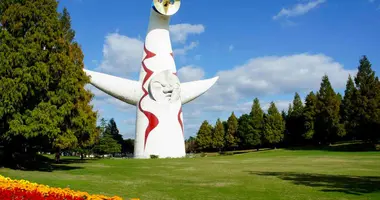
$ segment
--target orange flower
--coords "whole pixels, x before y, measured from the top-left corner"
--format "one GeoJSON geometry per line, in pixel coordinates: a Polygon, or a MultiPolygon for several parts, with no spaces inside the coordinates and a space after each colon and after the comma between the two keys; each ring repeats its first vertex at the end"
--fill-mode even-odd
{"type": "Polygon", "coordinates": [[[90,200],[122,200],[122,198],[117,196],[112,197],[108,197],[103,195],[91,195],[86,192],[76,191],[72,190],[68,188],[63,188],[65,189],[59,188],[50,187],[48,186],[30,182],[25,180],[13,180],[9,178],[0,175],[0,194],[4,193],[8,190],[9,195],[20,195],[20,197],[23,195],[31,195],[34,197],[31,199],[41,199],[42,196],[48,199],[52,199],[49,197],[53,197],[58,200],[57,198],[79,200],[83,199],[90,200]]]}

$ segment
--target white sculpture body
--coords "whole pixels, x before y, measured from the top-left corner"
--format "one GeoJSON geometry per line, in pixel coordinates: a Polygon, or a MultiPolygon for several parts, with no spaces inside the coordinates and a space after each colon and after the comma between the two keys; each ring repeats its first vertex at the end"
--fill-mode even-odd
{"type": "Polygon", "coordinates": [[[170,0],[155,0],[152,6],[148,30],[145,41],[139,81],[134,81],[96,72],[85,70],[86,74],[90,76],[91,84],[108,94],[126,103],[137,106],[136,135],[135,137],[134,158],[150,158],[150,155],[157,155],[161,158],[170,157],[174,158],[179,157],[183,157],[186,155],[182,109],[182,105],[191,101],[205,92],[217,81],[218,77],[205,80],[189,82],[181,84],[176,74],[176,67],[173,55],[169,31],[169,27],[170,15],[174,14],[179,8],[180,1],[177,0],[170,4],[170,0]]]}

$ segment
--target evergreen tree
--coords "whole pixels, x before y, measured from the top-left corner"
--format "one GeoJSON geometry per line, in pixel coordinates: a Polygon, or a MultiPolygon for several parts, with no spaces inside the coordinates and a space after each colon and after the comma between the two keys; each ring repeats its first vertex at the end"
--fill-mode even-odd
{"type": "Polygon", "coordinates": [[[300,144],[302,144],[303,140],[302,141],[303,137],[302,136],[304,132],[304,125],[303,127],[304,121],[303,117],[304,107],[302,101],[298,93],[296,92],[294,98],[291,113],[288,115],[286,123],[286,127],[290,135],[290,137],[291,143],[299,145],[300,144]]]}
{"type": "Polygon", "coordinates": [[[261,143],[261,138],[260,134],[253,129],[252,124],[252,120],[251,116],[247,114],[243,114],[238,120],[238,132],[239,142],[240,142],[239,146],[246,149],[254,147],[258,148],[258,147],[261,143]]]}
{"type": "Polygon", "coordinates": [[[251,145],[254,146],[258,146],[261,144],[261,140],[263,131],[264,123],[264,113],[262,109],[258,98],[255,98],[253,102],[252,108],[250,113],[251,121],[251,125],[253,129],[253,137],[251,145]]]}
{"type": "Polygon", "coordinates": [[[347,133],[352,140],[355,136],[355,129],[356,125],[355,114],[355,109],[356,109],[354,105],[355,98],[355,94],[357,93],[355,85],[351,75],[349,75],[346,85],[346,87],[344,97],[342,101],[341,108],[341,116],[342,122],[343,122],[347,133]]]}
{"type": "Polygon", "coordinates": [[[281,142],[284,136],[285,127],[285,123],[281,115],[276,107],[274,102],[271,102],[268,110],[268,114],[266,116],[264,120],[264,129],[263,131],[265,142],[270,145],[276,147],[277,144],[281,142]]]}
{"type": "Polygon", "coordinates": [[[238,120],[235,115],[233,111],[227,121],[227,131],[225,132],[225,136],[226,146],[225,146],[226,148],[233,147],[237,146],[238,140],[237,136],[238,126],[238,120]]]}
{"type": "Polygon", "coordinates": [[[286,112],[284,111],[286,110],[282,110],[281,113],[281,115],[286,122],[288,116],[286,112]]]}
{"type": "Polygon", "coordinates": [[[316,96],[313,92],[310,92],[306,97],[305,102],[305,106],[303,114],[304,122],[304,127],[305,133],[304,131],[303,137],[305,140],[310,141],[312,140],[315,132],[315,128],[316,112],[317,97],[316,96]]]}
{"type": "Polygon", "coordinates": [[[94,152],[101,155],[108,154],[113,154],[121,152],[121,145],[109,135],[104,135],[106,136],[101,137],[99,142],[94,148],[94,152]]]}
{"type": "Polygon", "coordinates": [[[219,153],[223,147],[225,143],[224,136],[225,136],[224,127],[220,119],[218,118],[216,122],[215,128],[214,128],[212,136],[212,147],[219,150],[219,153]]]}
{"type": "Polygon", "coordinates": [[[380,84],[378,79],[375,75],[375,73],[372,69],[370,61],[368,60],[366,56],[363,56],[360,61],[357,74],[355,78],[355,82],[357,89],[355,96],[355,100],[354,104],[355,110],[355,119],[358,123],[358,126],[356,132],[359,138],[369,141],[373,142],[377,142],[380,137],[380,84]]]}
{"type": "Polygon", "coordinates": [[[122,149],[123,153],[132,154],[134,153],[134,139],[126,139],[125,138],[124,143],[122,146],[123,150],[122,149]]]}
{"type": "Polygon", "coordinates": [[[189,139],[186,140],[185,143],[186,152],[188,153],[192,153],[196,152],[197,148],[196,142],[196,138],[195,138],[191,136],[190,135],[189,139]]]}
{"type": "Polygon", "coordinates": [[[105,129],[106,129],[105,133],[108,134],[121,145],[124,143],[124,140],[121,134],[119,134],[119,131],[116,124],[115,120],[112,118],[111,118],[108,123],[105,129]]]}
{"type": "Polygon", "coordinates": [[[42,148],[46,149],[55,148],[58,152],[62,149],[72,148],[78,146],[87,146],[92,144],[98,133],[96,129],[96,114],[89,103],[92,97],[91,93],[83,88],[90,81],[83,71],[83,54],[78,44],[72,40],[74,36],[66,36],[69,32],[73,33],[70,23],[70,18],[67,11],[62,15],[57,12],[58,3],[54,0],[46,0],[24,1],[8,0],[0,2],[0,117],[1,140],[7,147],[7,153],[28,151],[33,152],[42,148]]]}
{"type": "Polygon", "coordinates": [[[196,143],[199,149],[202,150],[206,150],[212,147],[212,137],[213,127],[205,120],[201,125],[196,137],[196,143]]]}
{"type": "Polygon", "coordinates": [[[336,94],[331,85],[329,79],[327,75],[322,76],[322,80],[319,92],[317,94],[317,102],[316,107],[317,109],[315,129],[315,135],[317,140],[323,144],[326,144],[334,142],[340,137],[345,136],[345,131],[343,126],[340,122],[340,102],[339,98],[336,94]]]}

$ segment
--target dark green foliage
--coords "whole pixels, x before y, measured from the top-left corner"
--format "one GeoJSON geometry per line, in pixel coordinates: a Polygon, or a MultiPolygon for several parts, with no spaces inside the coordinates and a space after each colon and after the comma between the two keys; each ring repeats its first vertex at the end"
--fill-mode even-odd
{"type": "Polygon", "coordinates": [[[309,143],[309,141],[312,141],[315,131],[316,109],[317,103],[317,98],[313,92],[310,92],[306,97],[305,102],[305,106],[303,114],[304,122],[304,132],[302,136],[306,141],[305,144],[309,143]]]}
{"type": "Polygon", "coordinates": [[[317,94],[316,114],[315,133],[315,139],[319,142],[323,144],[328,144],[337,141],[341,137],[345,135],[345,131],[343,126],[340,122],[340,100],[333,89],[331,85],[327,75],[322,77],[322,81],[319,92],[317,94]]]}
{"type": "Polygon", "coordinates": [[[252,120],[251,116],[247,114],[243,114],[239,119],[238,122],[239,126],[238,127],[238,137],[240,138],[240,142],[239,146],[243,147],[244,148],[248,148],[259,147],[257,146],[261,144],[261,137],[259,132],[255,131],[253,127],[252,126],[252,120]]]}
{"type": "Polygon", "coordinates": [[[223,148],[225,143],[224,136],[225,136],[224,127],[220,119],[217,119],[216,124],[212,133],[212,147],[219,150],[219,151],[223,148]]]}
{"type": "Polygon", "coordinates": [[[121,134],[119,134],[119,131],[117,127],[116,123],[113,118],[111,118],[108,123],[108,124],[105,129],[105,134],[109,134],[112,138],[118,142],[118,144],[123,145],[124,141],[124,140],[121,134]]]}
{"type": "Polygon", "coordinates": [[[94,152],[100,155],[109,154],[119,153],[121,150],[121,145],[117,143],[117,141],[113,139],[110,135],[105,135],[107,136],[102,137],[99,139],[99,143],[94,147],[94,152]]]}
{"type": "Polygon", "coordinates": [[[226,125],[227,123],[227,129],[225,133],[225,142],[226,148],[235,147],[237,146],[238,142],[237,132],[238,130],[238,120],[233,111],[231,115],[228,119],[226,125]]]}
{"type": "Polygon", "coordinates": [[[355,112],[356,108],[354,104],[357,92],[354,82],[350,74],[349,76],[346,85],[345,93],[341,106],[341,119],[345,126],[346,131],[348,135],[351,139],[354,139],[356,135],[355,133],[355,129],[357,125],[355,118],[355,112]]]}
{"type": "Polygon", "coordinates": [[[123,153],[132,154],[134,153],[134,139],[128,139],[124,140],[122,147],[122,151],[123,153]]]}
{"type": "Polygon", "coordinates": [[[191,136],[190,138],[185,141],[185,146],[187,154],[188,153],[195,153],[197,150],[196,138],[191,136]]]}
{"type": "Polygon", "coordinates": [[[202,150],[206,150],[212,148],[212,141],[213,127],[205,120],[200,127],[199,131],[198,131],[196,139],[196,143],[199,149],[202,150]]]}
{"type": "Polygon", "coordinates": [[[92,94],[84,89],[84,85],[90,81],[83,71],[83,55],[79,45],[73,41],[75,35],[70,24],[70,17],[66,9],[62,15],[57,12],[58,3],[53,0],[24,1],[20,0],[7,0],[0,3],[0,21],[1,25],[0,34],[0,129],[2,142],[9,147],[10,152],[29,150],[34,151],[44,149],[58,148],[57,150],[76,147],[85,147],[93,144],[98,133],[96,129],[96,114],[89,103],[92,98],[92,94]]]}
{"type": "Polygon", "coordinates": [[[292,142],[292,144],[294,144],[298,145],[303,143],[303,139],[302,135],[303,135],[305,131],[303,126],[300,124],[304,124],[304,120],[303,116],[304,108],[302,101],[298,93],[296,92],[293,100],[293,104],[289,106],[290,113],[288,115],[286,119],[286,127],[288,136],[292,142]]]}
{"type": "Polygon", "coordinates": [[[360,64],[358,68],[358,72],[355,78],[355,82],[357,90],[354,96],[355,120],[358,124],[356,130],[357,135],[358,133],[358,138],[370,141],[375,143],[380,137],[380,84],[377,76],[375,76],[375,72],[373,71],[370,63],[366,56],[362,56],[364,57],[360,60],[360,64]]]}
{"type": "Polygon", "coordinates": [[[281,142],[284,136],[285,127],[285,123],[274,102],[271,102],[268,111],[267,115],[265,115],[264,121],[263,138],[265,143],[270,145],[274,147],[276,147],[277,144],[281,142]]]}

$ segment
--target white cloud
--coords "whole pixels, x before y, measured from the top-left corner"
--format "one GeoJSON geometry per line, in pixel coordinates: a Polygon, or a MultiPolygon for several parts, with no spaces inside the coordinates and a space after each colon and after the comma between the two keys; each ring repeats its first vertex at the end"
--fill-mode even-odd
{"type": "Polygon", "coordinates": [[[173,42],[184,43],[186,42],[189,35],[192,34],[200,34],[204,32],[205,31],[205,27],[201,24],[194,24],[196,25],[188,24],[185,23],[183,24],[170,25],[169,30],[170,28],[171,38],[173,42]]]}
{"type": "Polygon", "coordinates": [[[131,38],[127,36],[121,35],[118,33],[112,33],[107,35],[105,39],[105,43],[103,47],[103,59],[99,66],[98,66],[97,70],[102,72],[117,75],[128,75],[134,72],[138,72],[141,66],[140,61],[141,63],[143,48],[143,42],[140,40],[135,38],[131,38]]]}
{"type": "Polygon", "coordinates": [[[199,44],[199,42],[195,41],[197,42],[192,42],[188,45],[186,45],[182,48],[174,49],[174,55],[182,55],[180,56],[186,55],[188,51],[193,49],[197,47],[199,44]]]}
{"type": "Polygon", "coordinates": [[[189,65],[191,66],[185,66],[181,68],[177,71],[177,74],[181,82],[186,82],[190,81],[199,80],[203,78],[205,74],[204,70],[202,68],[193,66],[189,65]]]}
{"type": "Polygon", "coordinates": [[[270,95],[291,93],[303,91],[314,90],[318,88],[320,84],[321,78],[324,74],[328,75],[333,86],[339,88],[344,87],[349,73],[355,73],[355,71],[344,69],[342,65],[326,55],[320,54],[309,54],[305,53],[279,57],[280,56],[272,56],[253,58],[243,65],[232,68],[234,69],[217,72],[220,78],[214,90],[222,90],[225,96],[242,97],[256,95],[270,95]]]}
{"type": "Polygon", "coordinates": [[[200,97],[192,102],[184,106],[184,111],[185,133],[187,137],[195,134],[203,120],[207,120],[212,124],[218,117],[225,121],[233,110],[237,116],[250,112],[254,97],[258,97],[261,105],[265,112],[268,108],[271,101],[274,101],[279,111],[283,110],[287,111],[290,102],[292,102],[294,93],[298,92],[304,101],[304,95],[310,91],[317,91],[320,86],[322,76],[327,74],[334,89],[340,89],[344,88],[347,80],[348,74],[355,75],[357,70],[350,70],[346,69],[339,63],[333,60],[332,58],[322,54],[312,54],[304,53],[284,56],[270,56],[253,58],[249,60],[244,64],[228,70],[223,70],[218,72],[219,80],[212,88],[200,97]],[[201,111],[197,120],[186,112],[192,113],[197,110],[201,111]],[[289,96],[288,98],[275,99],[284,95],[289,96]],[[186,127],[187,123],[191,124],[191,127],[186,127]]]}
{"type": "Polygon", "coordinates": [[[280,12],[277,15],[273,16],[273,19],[276,20],[282,17],[293,17],[303,15],[307,13],[313,9],[317,8],[318,6],[319,5],[327,1],[325,0],[313,0],[306,3],[300,3],[295,5],[291,8],[290,9],[284,8],[282,8],[280,12]]]}
{"type": "MultiPolygon", "coordinates": [[[[242,113],[249,113],[251,110],[251,106],[252,108],[253,101],[248,101],[248,102],[232,104],[224,105],[212,105],[204,108],[205,111],[218,112],[226,112],[231,113],[229,112],[242,113]]],[[[291,104],[293,100],[273,100],[277,108],[280,112],[283,110],[287,110],[290,102],[291,104]]],[[[270,105],[271,101],[265,101],[259,100],[262,108],[264,112],[266,112],[270,105]]]]}
{"type": "MultiPolygon", "coordinates": [[[[328,75],[331,83],[334,88],[344,88],[349,74],[355,75],[356,70],[350,70],[344,69],[342,65],[326,55],[320,54],[299,54],[284,56],[270,56],[254,58],[250,59],[244,64],[233,68],[229,70],[223,70],[216,73],[220,77],[216,84],[207,92],[194,102],[197,107],[201,106],[204,109],[210,111],[241,111],[248,106],[240,103],[241,100],[274,96],[283,95],[293,95],[295,92],[304,93],[318,90],[320,85],[322,76],[326,74],[328,75]]],[[[283,106],[287,107],[287,103],[281,105],[281,110],[283,106]]],[[[253,104],[250,101],[249,105],[253,104]]],[[[261,105],[265,108],[264,104],[261,105]]]]}

